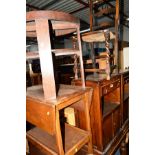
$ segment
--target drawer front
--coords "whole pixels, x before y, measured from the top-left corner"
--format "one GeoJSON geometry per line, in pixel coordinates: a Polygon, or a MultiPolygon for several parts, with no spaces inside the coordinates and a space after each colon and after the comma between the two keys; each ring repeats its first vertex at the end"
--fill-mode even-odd
{"type": "Polygon", "coordinates": [[[118,81],[115,81],[109,84],[104,86],[103,89],[103,94],[105,95],[119,87],[120,87],[120,80],[116,80],[118,81]]]}
{"type": "Polygon", "coordinates": [[[112,113],[103,118],[103,147],[105,148],[110,141],[111,141],[113,137],[113,133],[112,128],[113,128],[112,121],[112,113]]]}
{"type": "Polygon", "coordinates": [[[121,76],[119,75],[117,75],[110,78],[112,79],[109,80],[105,80],[100,84],[102,87],[108,85],[109,85],[109,84],[121,79],[121,76]]]}
{"type": "Polygon", "coordinates": [[[120,110],[120,106],[114,110],[113,115],[113,131],[114,137],[119,130],[120,130],[121,124],[120,110]]]}

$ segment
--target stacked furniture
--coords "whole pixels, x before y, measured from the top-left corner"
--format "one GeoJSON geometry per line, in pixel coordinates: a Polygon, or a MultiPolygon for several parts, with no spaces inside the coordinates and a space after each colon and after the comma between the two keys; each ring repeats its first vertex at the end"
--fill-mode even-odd
{"type": "MultiPolygon", "coordinates": [[[[129,71],[119,71],[119,65],[118,60],[119,62],[118,47],[118,38],[119,16],[119,0],[116,0],[115,8],[108,7],[110,6],[101,8],[101,4],[107,4],[108,0],[106,1],[99,1],[97,2],[89,0],[90,10],[90,32],[86,33],[82,35],[82,40],[90,43],[91,47],[92,69],[86,70],[86,72],[91,71],[95,73],[86,77],[86,86],[92,87],[94,89],[93,94],[92,105],[90,111],[90,118],[91,122],[92,134],[93,147],[95,154],[106,154],[104,155],[114,154],[119,148],[122,155],[128,154],[127,149],[128,140],[129,124],[129,117],[128,119],[129,111],[129,71]],[[96,59],[94,51],[94,42],[105,42],[106,54],[104,58],[106,62],[104,67],[96,69],[96,61],[100,61],[96,59]],[[97,23],[94,19],[105,15],[106,16],[110,14],[114,14],[115,23],[102,22],[104,23],[97,23]],[[110,39],[114,40],[114,51],[112,56],[110,52],[109,45],[110,39]],[[116,33],[112,33],[108,28],[114,27],[116,33]],[[111,66],[110,58],[113,57],[114,62],[111,66]],[[116,67],[113,73],[112,66],[116,67]]],[[[79,80],[75,80],[71,83],[74,85],[81,85],[81,82],[79,80]]],[[[76,115],[76,119],[78,120],[82,119],[80,115],[76,115]]]]}
{"type": "Polygon", "coordinates": [[[119,59],[118,54],[118,37],[119,17],[119,0],[116,0],[116,7],[114,8],[109,6],[109,3],[107,7],[107,5],[108,1],[101,1],[103,0],[98,1],[94,1],[90,0],[89,2],[90,14],[90,32],[87,33],[82,36],[83,41],[91,43],[90,44],[91,49],[92,69],[90,70],[86,70],[86,72],[95,72],[93,76],[97,76],[97,73],[105,74],[106,72],[106,77],[108,81],[110,78],[110,74],[113,72],[118,73],[119,67],[119,62],[118,64],[119,59]],[[99,60],[96,60],[94,49],[94,43],[99,43],[98,42],[102,43],[101,42],[105,43],[105,47],[106,51],[102,51],[104,52],[104,57],[102,54],[99,58],[99,60]],[[99,18],[101,17],[105,17],[110,15],[112,14],[116,17],[112,17],[110,16],[114,21],[106,21],[98,22],[100,21],[99,18]],[[110,39],[113,46],[113,51],[110,51],[109,47],[110,49],[109,43],[110,45],[110,39]],[[112,27],[114,27],[114,32],[110,31],[110,29],[108,29],[112,27]],[[99,63],[99,68],[97,68],[96,63],[99,63]]]}
{"type": "Polygon", "coordinates": [[[27,12],[26,17],[26,33],[27,37],[36,37],[38,44],[38,51],[25,53],[27,60],[32,59],[40,59],[41,72],[42,78],[42,85],[38,85],[27,87],[26,100],[26,120],[30,123],[34,125],[35,127],[29,130],[26,135],[28,140],[29,146],[30,155],[43,155],[50,154],[69,155],[74,154],[80,150],[86,143],[88,147],[88,154],[93,154],[92,145],[92,137],[91,133],[89,111],[91,103],[92,89],[85,87],[84,73],[81,47],[80,36],[79,32],[80,28],[79,20],[69,14],[63,12],[53,11],[33,11],[31,12],[27,12]],[[54,60],[54,56],[60,56],[62,55],[74,55],[75,61],[74,69],[75,71],[75,79],[78,79],[77,57],[79,57],[81,76],[81,80],[82,86],[78,86],[64,85],[56,83],[57,79],[55,79],[54,60]],[[72,126],[64,122],[63,112],[65,108],[70,106],[74,107],[78,107],[83,113],[83,120],[85,121],[85,125],[81,128],[76,126],[72,126]],[[78,41],[78,47],[71,49],[54,49],[54,37],[69,34],[75,32],[76,30],[78,41]]]}

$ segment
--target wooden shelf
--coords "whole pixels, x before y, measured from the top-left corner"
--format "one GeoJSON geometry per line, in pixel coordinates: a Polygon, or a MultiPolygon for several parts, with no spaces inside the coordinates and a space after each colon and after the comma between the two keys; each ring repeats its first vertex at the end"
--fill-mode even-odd
{"type": "Polygon", "coordinates": [[[93,16],[99,17],[103,15],[104,14],[110,14],[115,13],[116,9],[114,8],[103,8],[105,9],[100,9],[99,12],[95,13],[95,15],[93,16]]]}
{"type": "Polygon", "coordinates": [[[117,108],[117,107],[121,105],[118,103],[104,103],[104,105],[103,109],[104,107],[103,112],[103,116],[109,115],[108,114],[113,112],[113,110],[117,108]]]}
{"type": "MultiPolygon", "coordinates": [[[[67,124],[65,124],[65,138],[64,142],[65,146],[65,155],[72,154],[76,153],[80,148],[79,146],[81,146],[81,148],[83,144],[89,141],[88,134],[89,133],[85,131],[75,127],[71,126],[67,124]]],[[[56,139],[55,135],[50,135],[46,132],[45,132],[39,128],[35,127],[27,132],[27,137],[30,142],[33,141],[33,144],[34,142],[36,146],[42,146],[43,150],[46,152],[50,152],[52,154],[58,154],[57,150],[56,139]]]]}
{"type": "MultiPolygon", "coordinates": [[[[76,54],[79,55],[79,50],[71,49],[52,49],[51,52],[52,54],[52,52],[55,53],[55,56],[61,56],[64,55],[62,56],[68,55],[72,55],[76,54]]],[[[26,59],[39,59],[39,52],[37,51],[33,51],[31,52],[27,52],[26,55],[26,59]]]]}
{"type": "Polygon", "coordinates": [[[114,22],[103,22],[98,25],[94,26],[93,25],[93,30],[106,29],[107,28],[114,27],[114,25],[115,27],[114,22]]]}
{"type": "MultiPolygon", "coordinates": [[[[82,35],[82,40],[86,42],[101,42],[105,41],[104,31],[102,30],[97,30],[99,31],[94,31],[86,33],[82,35]]],[[[110,40],[115,39],[115,35],[111,32],[110,33],[110,40]]]]}
{"type": "MultiPolygon", "coordinates": [[[[99,63],[101,59],[104,60],[106,60],[108,57],[108,56],[104,55],[99,55],[101,56],[95,56],[96,62],[97,63],[99,63]]],[[[84,64],[92,64],[92,59],[86,59],[84,62],[84,64]]],[[[109,56],[109,58],[113,58],[115,56],[112,54],[110,55],[109,56]]]]}
{"type": "Polygon", "coordinates": [[[92,73],[93,72],[106,73],[105,70],[106,69],[98,69],[93,68],[89,69],[85,69],[85,72],[91,72],[92,73]]]}

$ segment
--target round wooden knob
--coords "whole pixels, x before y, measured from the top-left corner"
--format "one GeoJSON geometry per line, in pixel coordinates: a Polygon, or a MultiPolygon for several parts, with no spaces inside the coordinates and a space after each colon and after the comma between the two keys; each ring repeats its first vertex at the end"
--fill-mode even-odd
{"type": "Polygon", "coordinates": [[[114,87],[113,86],[113,84],[110,84],[110,88],[114,87]]]}

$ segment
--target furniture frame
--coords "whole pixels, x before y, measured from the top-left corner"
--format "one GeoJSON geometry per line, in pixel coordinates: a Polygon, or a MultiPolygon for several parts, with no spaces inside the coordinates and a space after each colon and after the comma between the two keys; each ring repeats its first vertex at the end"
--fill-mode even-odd
{"type": "MultiPolygon", "coordinates": [[[[125,138],[129,130],[129,125],[128,120],[124,121],[123,122],[124,117],[123,106],[122,97],[125,96],[121,93],[123,93],[123,84],[122,77],[125,75],[123,71],[122,73],[118,74],[112,74],[111,79],[107,80],[103,77],[99,79],[92,76],[92,80],[86,80],[86,86],[92,87],[94,91],[93,90],[92,106],[91,104],[90,114],[90,118],[92,133],[92,137],[93,147],[95,154],[114,154],[121,144],[121,143],[125,138]]],[[[81,83],[79,80],[75,80],[71,82],[74,85],[81,85],[81,83]]],[[[76,120],[80,120],[81,119],[80,115],[76,115],[76,120]]],[[[84,122],[78,123],[79,125],[84,124],[84,122]]]]}
{"type": "Polygon", "coordinates": [[[123,124],[127,121],[129,120],[129,71],[128,70],[120,72],[121,76],[121,101],[123,106],[122,107],[122,113],[123,115],[122,120],[122,124],[123,124]]]}
{"type": "MultiPolygon", "coordinates": [[[[77,55],[77,56],[75,56],[76,59],[79,55],[80,63],[80,67],[82,84],[83,88],[85,87],[84,72],[83,65],[82,52],[80,36],[80,24],[78,19],[69,14],[63,12],[53,11],[32,11],[27,13],[26,18],[26,33],[27,37],[37,37],[39,51],[31,52],[27,52],[27,59],[35,59],[40,57],[40,63],[42,75],[42,81],[43,85],[44,95],[46,99],[53,98],[51,99],[56,99],[56,87],[54,74],[53,59],[51,55],[52,53],[56,56],[67,55],[77,55]],[[53,45],[54,43],[53,39],[55,34],[55,36],[59,36],[75,32],[76,31],[77,32],[78,44],[78,49],[54,49],[53,45]],[[49,83],[53,86],[54,87],[49,87],[49,83]]],[[[77,74],[78,72],[77,63],[75,63],[75,77],[77,80],[78,76],[77,74]]]]}
{"type": "Polygon", "coordinates": [[[104,74],[105,72],[107,76],[107,80],[110,80],[110,76],[113,68],[112,69],[113,65],[110,64],[110,59],[114,57],[113,56],[110,52],[109,45],[111,39],[112,41],[115,37],[114,34],[107,29],[106,30],[102,30],[89,32],[82,35],[82,40],[91,44],[91,56],[93,69],[86,69],[85,72],[94,72],[94,76],[98,76],[97,75],[96,73],[98,72],[104,74]],[[96,65],[97,59],[96,61],[95,54],[93,48],[93,43],[97,43],[95,42],[99,42],[104,43],[105,41],[105,45],[106,51],[102,53],[104,53],[104,55],[99,56],[98,62],[99,64],[99,69],[96,69],[96,65]]]}
{"type": "Polygon", "coordinates": [[[35,86],[27,88],[26,116],[27,121],[38,127],[32,129],[27,132],[27,137],[30,147],[30,154],[32,155],[36,154],[36,149],[39,155],[42,153],[45,154],[59,154],[63,155],[64,154],[69,155],[76,153],[83,145],[88,144],[88,153],[92,154],[92,144],[90,124],[89,111],[91,96],[92,91],[90,88],[84,89],[80,87],[69,86],[65,85],[61,85],[58,96],[56,100],[52,100],[46,101],[43,98],[42,86],[38,85],[39,86],[35,86]],[[72,107],[77,106],[81,106],[84,111],[85,120],[86,124],[85,126],[85,130],[69,125],[65,123],[60,123],[60,112],[65,108],[72,105],[72,107]]]}
{"type": "MultiPolygon", "coordinates": [[[[65,155],[63,154],[70,155],[75,154],[79,150],[86,144],[88,144],[88,154],[93,154],[92,143],[92,138],[90,124],[89,111],[91,103],[92,89],[90,88],[86,88],[85,85],[83,65],[81,45],[80,36],[80,27],[79,20],[71,15],[63,12],[53,11],[34,11],[26,13],[26,33],[27,37],[37,37],[38,47],[39,51],[29,52],[26,54],[27,60],[32,59],[40,58],[40,62],[42,78],[42,85],[33,86],[27,88],[26,105],[26,120],[32,124],[36,126],[36,127],[28,131],[27,132],[27,137],[30,147],[30,155],[37,155],[56,154],[65,155]],[[57,85],[60,87],[57,89],[56,81],[54,75],[54,66],[53,55],[57,56],[66,55],[76,55],[75,58],[79,57],[80,61],[81,79],[82,87],[66,85],[57,85]],[[84,115],[85,125],[83,129],[78,128],[65,123],[65,121],[61,119],[61,113],[65,108],[71,106],[77,106],[84,111],[84,115]],[[77,31],[78,44],[78,48],[68,49],[54,49],[54,44],[53,37],[58,36],[65,35],[77,31]]],[[[77,66],[75,66],[75,78],[78,79],[77,72],[77,66]]]]}
{"type": "Polygon", "coordinates": [[[120,22],[119,24],[119,13],[120,7],[119,0],[115,0],[115,8],[114,8],[110,6],[106,7],[108,6],[102,7],[107,4],[105,3],[107,2],[103,3],[102,1],[95,2],[95,3],[91,0],[89,0],[90,18],[90,31],[95,32],[97,30],[105,30],[111,27],[114,27],[115,29],[115,33],[114,48],[114,56],[115,54],[114,61],[114,66],[116,66],[115,71],[115,73],[119,73],[119,63],[118,46],[119,37],[118,35],[120,22]],[[101,17],[102,16],[107,15],[109,14],[114,14],[114,22],[104,21],[99,23],[98,24],[97,19],[101,17]]]}

